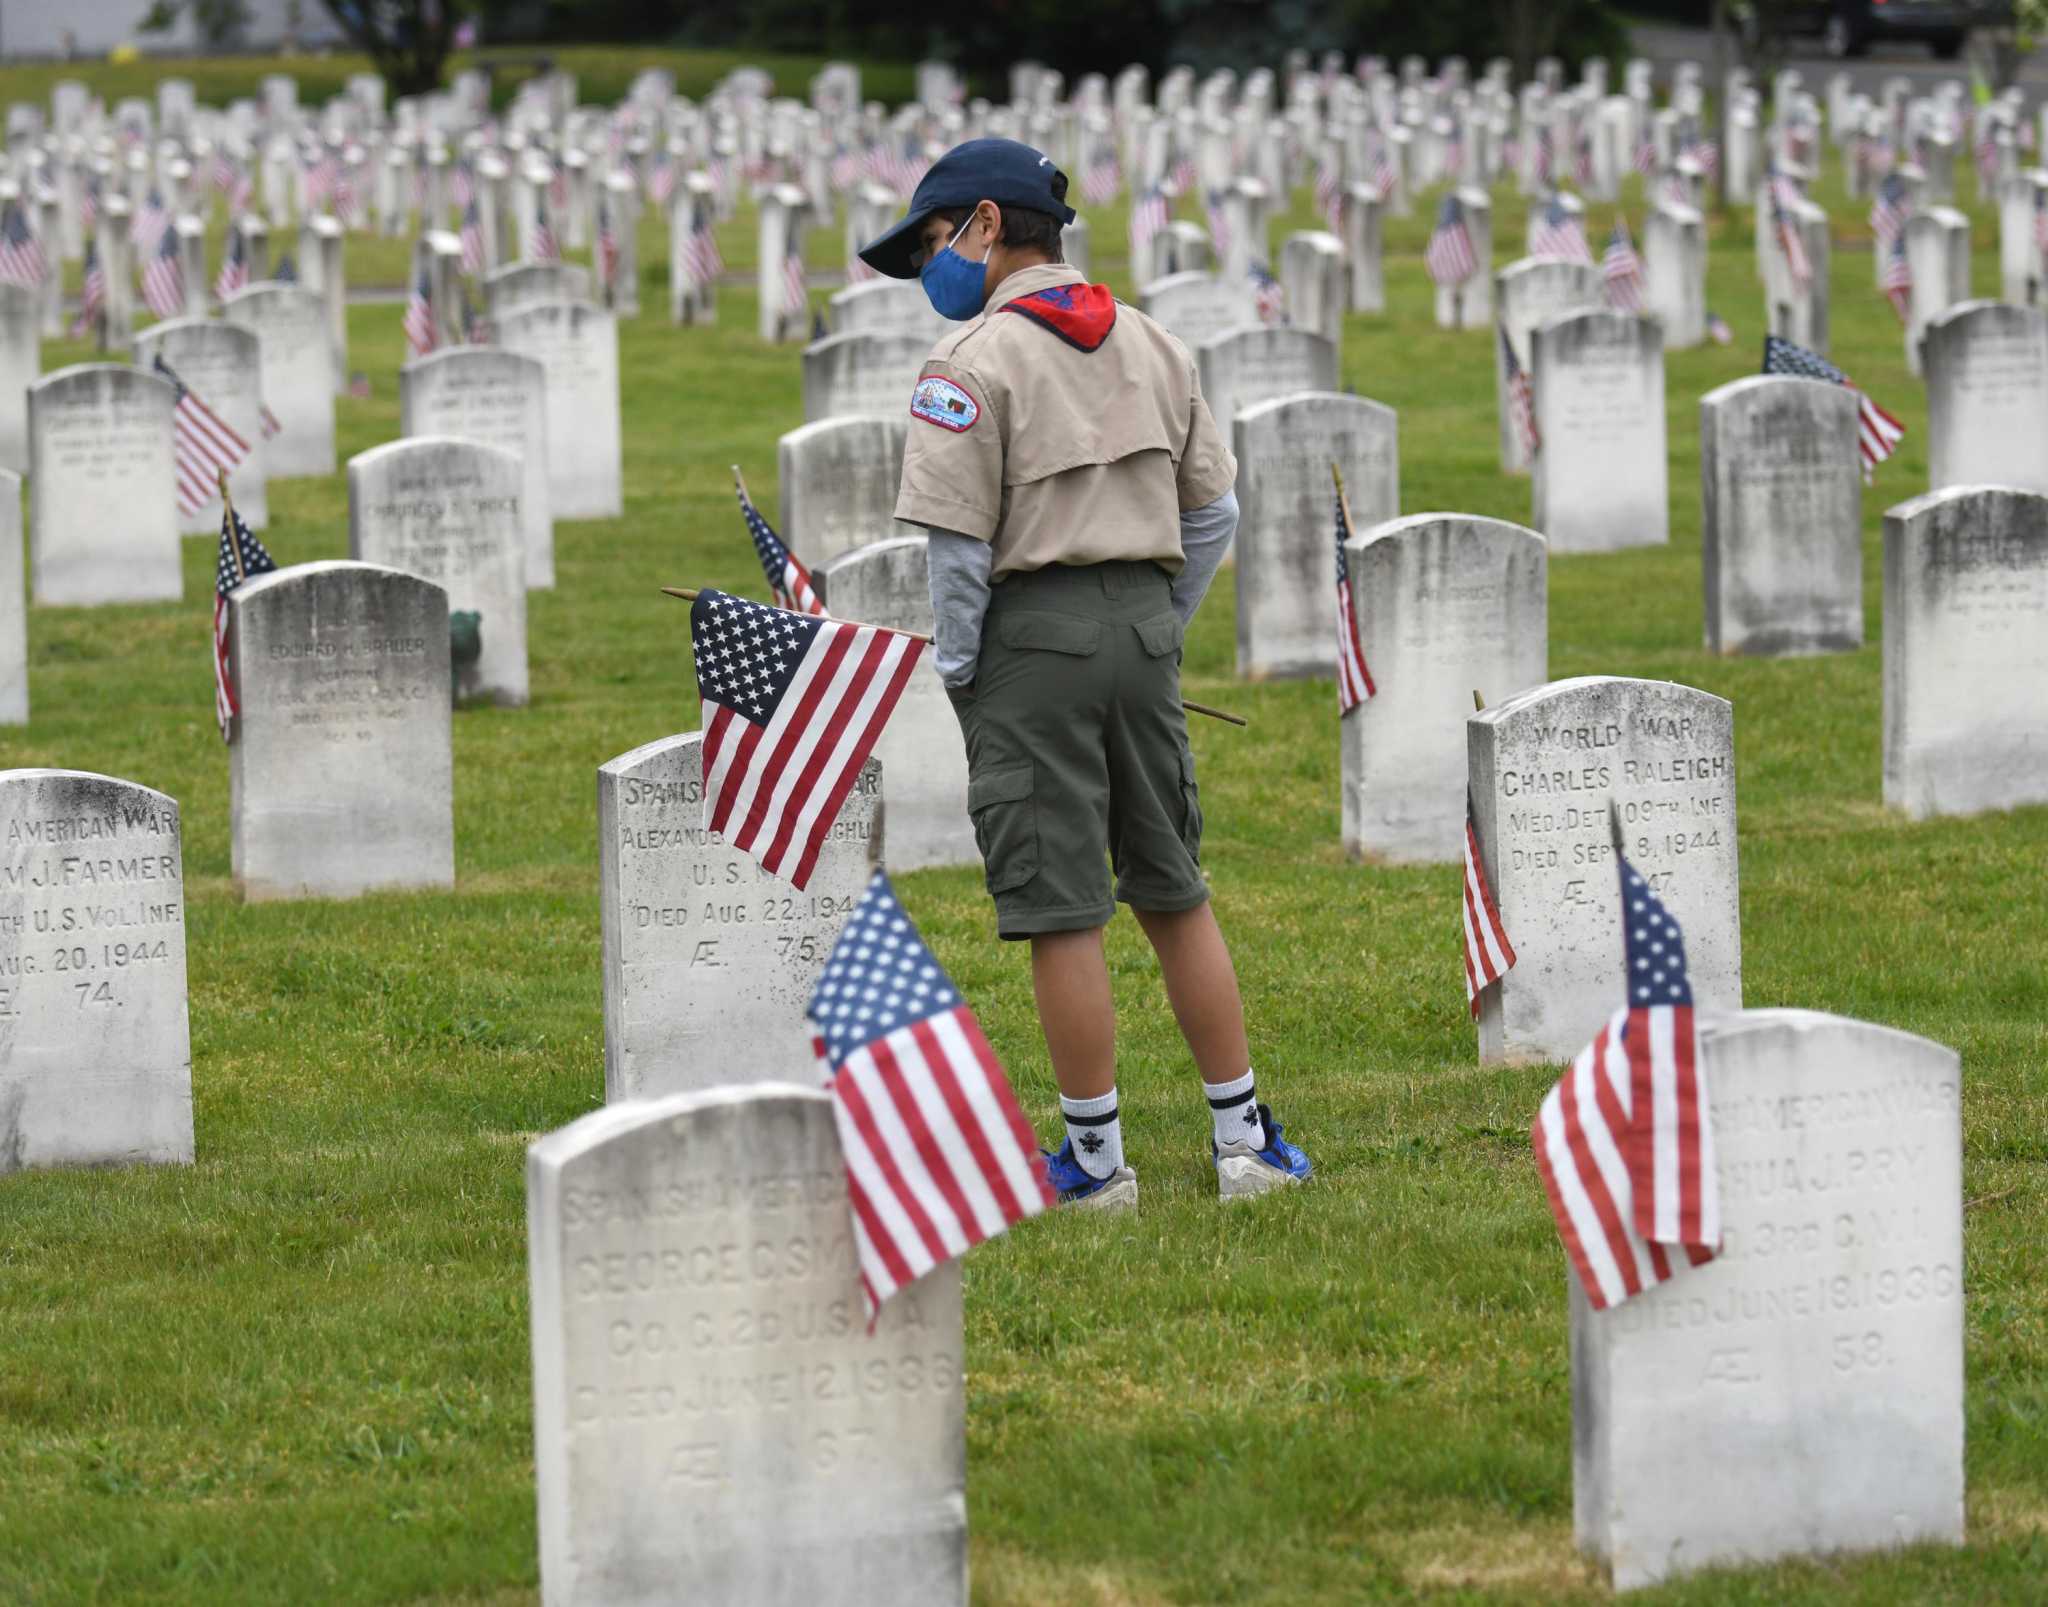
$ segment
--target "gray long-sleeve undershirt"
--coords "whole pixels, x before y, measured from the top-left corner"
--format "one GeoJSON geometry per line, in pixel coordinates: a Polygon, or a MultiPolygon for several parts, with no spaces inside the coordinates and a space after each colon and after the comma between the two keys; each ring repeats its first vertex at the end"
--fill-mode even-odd
{"type": "MultiPolygon", "coordinates": [[[[990,591],[993,553],[991,543],[949,530],[929,528],[929,583],[935,621],[935,667],[948,688],[966,688],[974,680],[990,591]]],[[[1240,515],[1234,492],[1227,492],[1202,508],[1181,512],[1179,522],[1184,565],[1171,584],[1171,603],[1184,627],[1191,621],[1228,549],[1240,515]]]]}

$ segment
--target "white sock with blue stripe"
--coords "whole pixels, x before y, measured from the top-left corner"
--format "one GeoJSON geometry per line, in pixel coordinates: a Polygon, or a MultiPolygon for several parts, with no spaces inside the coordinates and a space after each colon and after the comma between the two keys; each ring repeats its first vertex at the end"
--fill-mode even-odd
{"type": "Polygon", "coordinates": [[[1219,1148],[1227,1144],[1249,1144],[1255,1149],[1264,1149],[1266,1142],[1264,1127],[1258,1112],[1254,1072],[1249,1069],[1240,1077],[1225,1083],[1203,1085],[1212,1114],[1216,1142],[1219,1148]]]}
{"type": "Polygon", "coordinates": [[[1060,1101],[1068,1138],[1071,1142],[1075,1159],[1092,1178],[1104,1179],[1124,1164],[1117,1093],[1114,1087],[1103,1095],[1086,1099],[1071,1099],[1062,1094],[1060,1101]]]}

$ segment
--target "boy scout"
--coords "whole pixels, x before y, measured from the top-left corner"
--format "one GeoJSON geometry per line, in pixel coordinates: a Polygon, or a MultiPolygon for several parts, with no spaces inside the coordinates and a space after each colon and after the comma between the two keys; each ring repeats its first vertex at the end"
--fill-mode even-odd
{"type": "Polygon", "coordinates": [[[1159,959],[1169,1000],[1205,1085],[1214,1124],[1212,1152],[1222,1198],[1242,1197],[1307,1179],[1312,1166],[1257,1097],[1237,982],[1198,864],[1202,817],[1178,690],[1182,637],[1237,524],[1233,461],[1201,396],[1191,356],[1175,338],[1061,261],[1067,180],[1044,155],[1016,141],[980,138],[946,153],[918,184],[906,218],[859,253],[879,273],[921,280],[936,311],[964,326],[938,342],[916,387],[896,517],[928,528],[937,667],[961,720],[970,766],[969,803],[1002,938],[1030,940],[1034,991],[1065,1118],[1066,1139],[1049,1166],[1062,1201],[1106,1208],[1136,1204],[1136,1176],[1124,1159],[1115,1085],[1115,1018],[1102,937],[1117,900],[1130,905],[1159,959]]]}

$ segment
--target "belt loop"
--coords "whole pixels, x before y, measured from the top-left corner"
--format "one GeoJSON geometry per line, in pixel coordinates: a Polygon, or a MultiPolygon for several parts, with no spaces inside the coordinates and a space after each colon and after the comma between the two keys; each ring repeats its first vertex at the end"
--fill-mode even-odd
{"type": "Polygon", "coordinates": [[[1120,596],[1122,590],[1121,577],[1117,566],[1113,563],[1105,563],[1100,570],[1102,586],[1105,595],[1112,597],[1120,596]]]}

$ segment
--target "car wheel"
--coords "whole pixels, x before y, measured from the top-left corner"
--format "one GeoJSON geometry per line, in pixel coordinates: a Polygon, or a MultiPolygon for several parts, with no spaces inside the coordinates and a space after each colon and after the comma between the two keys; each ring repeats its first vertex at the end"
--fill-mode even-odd
{"type": "Polygon", "coordinates": [[[1966,34],[1959,32],[1935,36],[1930,42],[1933,53],[1939,60],[1954,60],[1962,54],[1966,41],[1966,34]]]}

